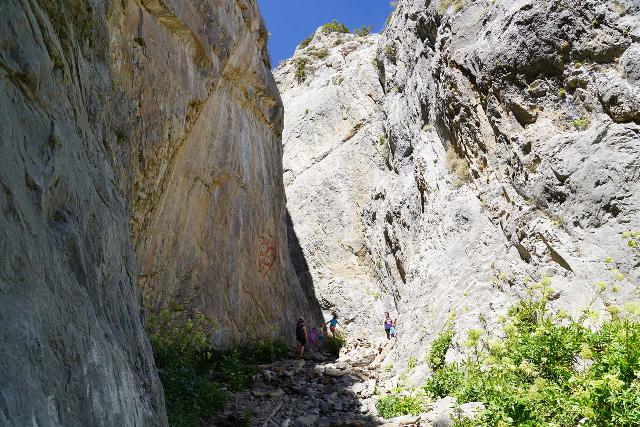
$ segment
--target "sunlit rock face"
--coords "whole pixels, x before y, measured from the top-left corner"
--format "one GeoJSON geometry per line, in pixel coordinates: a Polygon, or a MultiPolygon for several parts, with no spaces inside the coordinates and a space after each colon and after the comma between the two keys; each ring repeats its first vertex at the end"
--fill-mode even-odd
{"type": "Polygon", "coordinates": [[[496,320],[525,290],[524,282],[550,275],[555,291],[553,305],[577,312],[594,299],[594,282],[613,278],[604,257],[611,257],[626,276],[619,284],[620,290],[595,299],[594,308],[632,299],[638,278],[637,253],[626,247],[622,232],[640,228],[640,121],[638,115],[638,47],[640,28],[638,5],[631,1],[543,2],[521,0],[489,3],[469,1],[449,2],[400,0],[382,35],[363,37],[316,33],[312,42],[278,67],[275,74],[285,106],[284,177],[292,223],[308,263],[308,273],[326,309],[339,311],[352,335],[381,335],[383,310],[398,318],[398,342],[389,356],[400,371],[409,356],[422,361],[430,343],[455,311],[458,344],[465,339],[465,331],[485,317],[489,329],[497,328],[496,320]],[[298,58],[307,58],[304,81],[295,78],[298,58]],[[319,59],[317,53],[326,49],[329,55],[319,59]],[[346,138],[355,127],[355,140],[346,138]]]}
{"type": "Polygon", "coordinates": [[[59,0],[3,3],[0,19],[0,213],[0,425],[166,425],[162,391],[142,323],[141,287],[152,311],[174,301],[200,309],[216,321],[216,344],[225,345],[243,340],[278,335],[291,336],[295,317],[302,315],[314,317],[307,299],[314,295],[301,289],[289,258],[281,158],[282,104],[270,71],[265,45],[267,36],[255,1],[110,1],[59,0]]]}

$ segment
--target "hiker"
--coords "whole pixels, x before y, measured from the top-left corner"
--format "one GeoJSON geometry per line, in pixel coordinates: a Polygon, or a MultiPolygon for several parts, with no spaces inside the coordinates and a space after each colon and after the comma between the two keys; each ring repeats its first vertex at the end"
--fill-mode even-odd
{"type": "Polygon", "coordinates": [[[296,339],[298,343],[298,358],[302,358],[307,341],[307,334],[306,325],[304,320],[301,316],[297,321],[296,330],[296,339]]]}
{"type": "Polygon", "coordinates": [[[393,320],[389,317],[389,312],[385,312],[385,316],[384,321],[383,323],[387,339],[390,339],[391,332],[390,334],[391,329],[394,325],[394,324],[393,320]]]}
{"type": "Polygon", "coordinates": [[[308,336],[309,347],[313,350],[317,350],[318,338],[318,328],[314,326],[310,332],[308,336]]]}
{"type": "Polygon", "coordinates": [[[333,336],[335,336],[336,331],[336,327],[339,323],[337,319],[337,315],[336,313],[332,313],[332,319],[325,323],[324,325],[329,325],[329,329],[333,336]]]}
{"type": "Polygon", "coordinates": [[[389,331],[391,337],[395,338],[396,336],[396,320],[394,320],[392,325],[389,331]]]}

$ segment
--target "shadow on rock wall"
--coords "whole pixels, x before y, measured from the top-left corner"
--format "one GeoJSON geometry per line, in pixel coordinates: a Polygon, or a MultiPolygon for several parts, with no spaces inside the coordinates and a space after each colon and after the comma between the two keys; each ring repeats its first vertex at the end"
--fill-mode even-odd
{"type": "Polygon", "coordinates": [[[301,287],[306,297],[311,311],[312,323],[321,321],[323,319],[320,304],[316,295],[312,277],[309,268],[308,264],[296,233],[294,227],[292,219],[287,208],[286,216],[286,220],[288,239],[288,244],[290,256],[292,262],[301,287]]]}

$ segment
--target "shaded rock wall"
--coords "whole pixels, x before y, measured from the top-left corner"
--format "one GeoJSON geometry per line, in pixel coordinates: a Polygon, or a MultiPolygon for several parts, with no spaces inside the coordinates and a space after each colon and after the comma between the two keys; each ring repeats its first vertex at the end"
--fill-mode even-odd
{"type": "Polygon", "coordinates": [[[0,425],[164,425],[166,421],[161,387],[141,322],[140,282],[152,310],[172,301],[193,304],[216,319],[218,344],[275,335],[292,335],[291,324],[298,315],[313,315],[288,257],[281,161],[282,105],[271,75],[265,46],[266,34],[255,1],[95,1],[73,0],[41,1],[4,1],[0,18],[0,137],[0,373],[0,425]]]}
{"type": "MultiPolygon", "coordinates": [[[[609,304],[631,300],[638,280],[637,259],[622,240],[622,232],[640,227],[639,173],[640,143],[636,104],[639,9],[630,1],[546,2],[519,0],[504,2],[468,1],[450,2],[401,0],[379,40],[376,54],[367,59],[358,57],[368,46],[344,52],[345,61],[375,63],[375,71],[365,67],[343,79],[351,91],[366,95],[369,82],[377,78],[384,94],[371,115],[373,134],[365,136],[370,146],[384,146],[382,150],[357,150],[367,161],[359,161],[366,173],[344,175],[355,156],[352,152],[333,160],[343,173],[327,174],[322,166],[305,169],[306,180],[333,194],[330,206],[295,190],[295,180],[287,189],[289,210],[306,256],[314,282],[322,283],[326,266],[338,265],[307,235],[306,225],[328,220],[336,210],[362,206],[350,223],[342,222],[324,238],[330,242],[365,239],[362,272],[368,264],[370,273],[345,281],[339,289],[317,287],[320,299],[354,321],[349,327],[351,335],[370,336],[372,323],[380,336],[383,307],[399,318],[399,340],[389,356],[399,375],[411,355],[422,362],[430,341],[441,331],[451,311],[457,312],[457,339],[464,340],[466,329],[478,323],[479,314],[488,319],[490,329],[496,327],[495,320],[523,291],[523,281],[549,275],[558,293],[555,304],[575,313],[594,298],[594,282],[612,277],[602,259],[613,256],[617,267],[627,275],[618,292],[605,293],[609,304]],[[367,186],[368,200],[356,205],[349,200],[349,187],[367,186]],[[377,168],[373,184],[368,163],[377,168]],[[373,321],[362,314],[373,313],[373,321]]],[[[313,55],[310,50],[341,49],[316,37],[312,43],[275,71],[285,101],[285,184],[289,159],[334,140],[339,121],[328,116],[322,97],[309,98],[304,106],[292,94],[333,90],[331,84],[322,84],[330,70],[311,62],[306,81],[297,84],[291,75],[297,57],[313,55]],[[295,122],[295,118],[304,113],[315,120],[295,122]]]]}

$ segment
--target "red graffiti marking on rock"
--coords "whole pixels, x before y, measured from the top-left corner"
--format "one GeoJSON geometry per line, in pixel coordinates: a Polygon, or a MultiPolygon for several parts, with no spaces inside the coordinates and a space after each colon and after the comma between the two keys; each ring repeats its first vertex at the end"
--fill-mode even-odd
{"type": "Polygon", "coordinates": [[[277,250],[275,241],[271,238],[267,236],[260,236],[259,239],[258,262],[258,268],[263,277],[265,277],[269,274],[273,267],[275,263],[277,250]]]}

